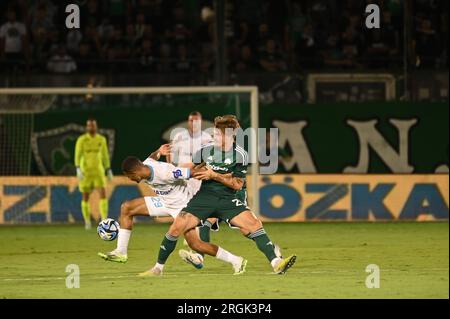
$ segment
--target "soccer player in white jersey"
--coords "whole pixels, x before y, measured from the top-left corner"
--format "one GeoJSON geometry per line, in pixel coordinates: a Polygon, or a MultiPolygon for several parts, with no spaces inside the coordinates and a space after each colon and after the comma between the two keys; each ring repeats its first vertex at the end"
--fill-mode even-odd
{"type": "MultiPolygon", "coordinates": [[[[167,162],[174,164],[174,165],[185,166],[189,165],[192,161],[192,156],[200,150],[202,146],[212,143],[213,139],[209,133],[202,129],[202,114],[198,111],[191,111],[188,116],[188,129],[182,129],[174,135],[171,141],[171,146],[170,154],[166,158],[167,162]]],[[[191,255],[189,259],[183,258],[186,262],[191,263],[194,261],[193,266],[199,269],[203,267],[202,260],[202,256],[198,255],[196,259],[194,255],[191,255]]],[[[192,183],[197,183],[196,187],[200,188],[201,181],[196,180],[192,183]]],[[[185,250],[182,250],[181,254],[185,254],[185,250]]],[[[186,239],[183,244],[187,245],[186,239]]],[[[190,254],[194,254],[191,250],[190,254]]],[[[202,228],[197,228],[198,230],[202,228]]]]}
{"type": "Polygon", "coordinates": [[[188,117],[188,128],[182,130],[175,134],[171,142],[172,150],[167,158],[167,162],[181,166],[192,162],[192,155],[198,152],[202,146],[212,142],[213,139],[211,135],[205,131],[202,131],[202,117],[201,113],[197,111],[192,111],[188,117]]]}
{"type": "MultiPolygon", "coordinates": [[[[149,216],[154,217],[167,216],[176,217],[181,210],[199,189],[201,183],[194,179],[190,179],[191,173],[195,172],[196,168],[190,169],[181,167],[177,167],[169,163],[156,161],[160,155],[167,154],[170,146],[166,143],[157,151],[153,153],[143,162],[134,157],[129,157],[122,163],[122,168],[126,176],[138,183],[142,181],[153,189],[157,196],[148,196],[125,202],[121,207],[119,236],[116,249],[108,253],[97,253],[100,257],[108,261],[123,263],[128,261],[127,250],[133,224],[133,216],[149,216]]],[[[166,233],[160,248],[158,261],[151,270],[140,274],[144,276],[162,275],[167,253],[172,252],[176,245],[176,240],[166,233]]],[[[236,256],[221,248],[220,252],[214,257],[232,264],[235,274],[239,274],[245,271],[246,259],[236,256]]],[[[191,248],[202,251],[202,245],[196,232],[192,231],[185,236],[191,248]]]]}

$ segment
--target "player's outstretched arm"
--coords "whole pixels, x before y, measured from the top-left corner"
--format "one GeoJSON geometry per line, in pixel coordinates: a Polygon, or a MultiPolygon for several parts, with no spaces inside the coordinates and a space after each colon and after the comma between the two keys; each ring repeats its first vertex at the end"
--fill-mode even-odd
{"type": "Polygon", "coordinates": [[[223,184],[226,186],[231,188],[235,190],[239,190],[243,187],[244,183],[244,178],[236,177],[234,177],[231,173],[225,174],[220,174],[215,172],[210,168],[206,168],[206,169],[198,171],[192,173],[192,176],[200,180],[214,180],[223,184]]]}
{"type": "Polygon", "coordinates": [[[235,190],[239,190],[243,187],[245,182],[243,178],[235,177],[234,177],[229,174],[230,176],[223,176],[226,174],[221,174],[213,172],[215,173],[211,179],[212,179],[225,185],[235,190]]]}
{"type": "Polygon", "coordinates": [[[164,144],[162,145],[155,151],[150,154],[149,157],[155,160],[159,160],[161,156],[169,156],[171,151],[171,144],[167,143],[169,144],[164,144]]]}

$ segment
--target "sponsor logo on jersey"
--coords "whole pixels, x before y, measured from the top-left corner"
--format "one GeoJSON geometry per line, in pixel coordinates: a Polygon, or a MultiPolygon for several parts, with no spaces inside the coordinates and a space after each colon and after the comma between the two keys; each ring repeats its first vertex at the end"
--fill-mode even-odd
{"type": "Polygon", "coordinates": [[[224,171],[228,171],[228,168],[226,167],[222,167],[214,165],[212,165],[208,163],[207,162],[207,167],[208,167],[214,170],[224,171]]]}
{"type": "Polygon", "coordinates": [[[156,190],[153,191],[158,195],[168,195],[171,191],[172,193],[173,188],[170,189],[166,191],[156,190]]]}

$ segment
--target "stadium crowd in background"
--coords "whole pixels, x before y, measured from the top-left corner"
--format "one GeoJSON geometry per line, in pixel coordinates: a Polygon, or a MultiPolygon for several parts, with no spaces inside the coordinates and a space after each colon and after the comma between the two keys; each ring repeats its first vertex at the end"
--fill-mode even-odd
{"type": "MultiPolygon", "coordinates": [[[[80,1],[81,17],[81,28],[69,30],[63,27],[65,14],[59,14],[70,1],[40,0],[7,0],[0,3],[0,63],[7,66],[4,70],[20,66],[21,72],[84,73],[100,71],[114,67],[114,71],[127,71],[151,73],[168,73],[211,72],[214,66],[214,24],[210,21],[202,21],[200,13],[202,6],[213,6],[212,1],[118,0],[90,0],[80,1]]],[[[403,9],[401,0],[368,1],[352,0],[335,1],[327,0],[277,0],[249,1],[227,0],[226,5],[225,28],[228,70],[235,73],[262,71],[271,72],[320,68],[359,69],[400,67],[403,56],[403,9]],[[366,3],[379,3],[381,10],[382,28],[378,30],[369,30],[364,27],[364,10],[366,3]]],[[[448,67],[448,39],[444,43],[438,39],[448,38],[448,1],[428,0],[413,0],[412,36],[416,55],[423,67],[448,67]]]]}

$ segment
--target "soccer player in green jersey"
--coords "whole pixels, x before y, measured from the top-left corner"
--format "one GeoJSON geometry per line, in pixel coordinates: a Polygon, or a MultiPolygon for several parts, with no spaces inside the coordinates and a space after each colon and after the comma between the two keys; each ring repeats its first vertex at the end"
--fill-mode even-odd
{"type": "Polygon", "coordinates": [[[98,133],[97,123],[94,118],[89,118],[86,123],[86,133],[80,136],[77,140],[75,150],[75,164],[77,173],[77,177],[79,181],[79,189],[82,195],[81,207],[86,229],[91,229],[89,198],[94,189],[98,189],[100,195],[99,208],[102,220],[108,217],[108,202],[106,198],[106,182],[105,173],[109,180],[112,180],[113,176],[110,166],[110,162],[106,138],[98,133]]]}
{"type": "MultiPolygon", "coordinates": [[[[210,242],[210,230],[219,231],[219,225],[221,221],[220,219],[212,217],[207,219],[200,227],[197,227],[200,239],[204,242],[210,242]]],[[[179,254],[182,260],[198,269],[203,269],[204,254],[190,250],[180,249],[179,254]]],[[[243,202],[247,207],[247,199],[248,197],[246,184],[244,183],[243,187],[239,190],[236,191],[236,198],[243,202]]],[[[239,121],[235,115],[230,114],[221,116],[222,119],[229,119],[237,122],[237,128],[241,128],[239,121]]],[[[282,259],[281,251],[280,247],[274,243],[276,255],[282,259]]],[[[247,237],[248,231],[244,229],[240,229],[242,234],[247,237]]],[[[238,228],[233,226],[232,226],[232,228],[238,228]]]]}
{"type": "MultiPolygon", "coordinates": [[[[258,248],[268,259],[275,273],[284,274],[295,262],[296,256],[292,255],[285,259],[277,256],[274,245],[267,235],[261,222],[244,202],[236,197],[236,192],[244,187],[249,155],[238,145],[234,144],[234,131],[238,126],[237,120],[219,117],[215,119],[214,143],[203,147],[198,154],[193,157],[195,161],[203,160],[206,164],[205,170],[198,171],[192,176],[203,181],[199,190],[175,219],[168,232],[171,238],[175,239],[188,232],[200,224],[204,224],[208,218],[215,217],[225,221],[231,225],[237,227],[247,234],[247,238],[254,240],[258,248]]],[[[202,252],[214,256],[225,254],[219,247],[213,244],[202,242],[202,252]]],[[[164,250],[162,254],[165,260],[170,256],[172,250],[164,250]]]]}

